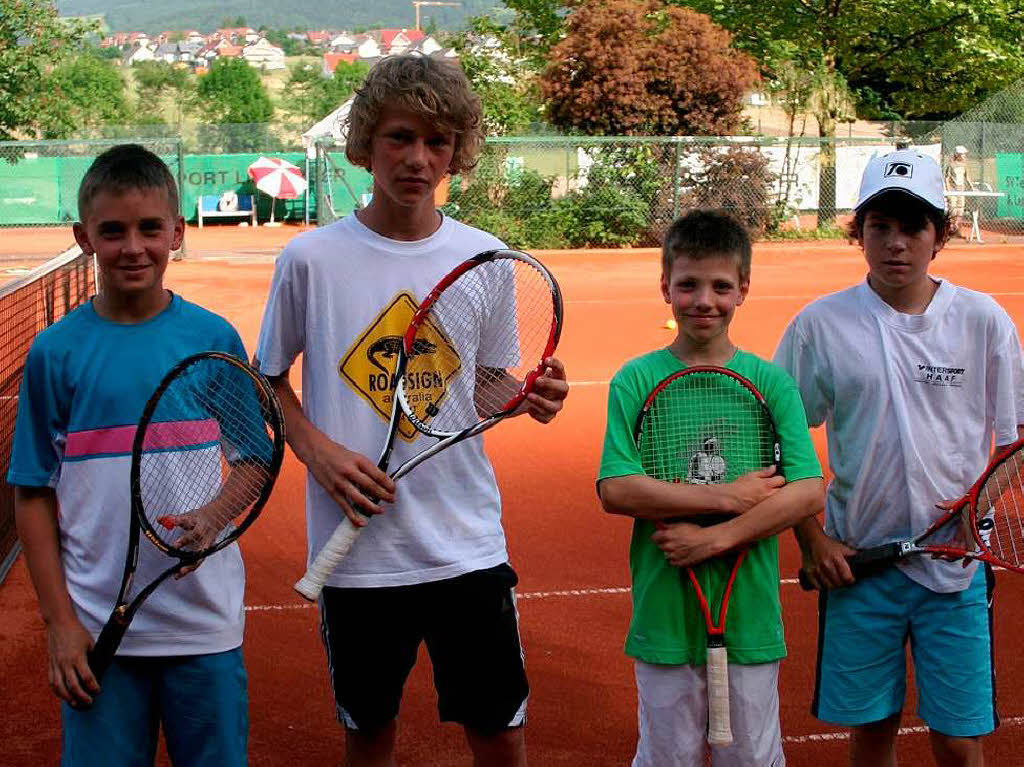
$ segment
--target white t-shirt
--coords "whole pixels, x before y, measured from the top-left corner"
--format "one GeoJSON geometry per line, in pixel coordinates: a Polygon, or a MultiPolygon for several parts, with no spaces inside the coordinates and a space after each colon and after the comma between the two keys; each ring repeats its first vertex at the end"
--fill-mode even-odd
{"type": "MultiPolygon", "coordinates": [[[[402,333],[421,300],[452,267],[481,251],[504,247],[495,237],[445,217],[436,233],[416,242],[394,241],[373,232],[352,215],[334,224],[302,234],[291,241],[278,259],[260,334],[258,356],[263,373],[280,376],[302,354],[301,400],[304,412],[314,426],[335,441],[376,461],[386,436],[391,407],[391,378],[402,333]]],[[[496,482],[480,436],[452,446],[397,481],[396,502],[373,518],[328,584],[341,587],[383,587],[437,581],[503,563],[507,557],[496,482]]],[[[310,559],[321,549],[344,515],[311,474],[307,479],[307,528],[310,559]]],[[[395,468],[432,442],[405,423],[396,441],[389,468],[395,468]]],[[[454,396],[443,370],[440,375],[417,376],[406,384],[409,397],[454,396]]]]}
{"type": "MultiPolygon", "coordinates": [[[[986,465],[993,445],[1014,442],[1017,424],[1024,421],[1024,373],[1018,336],[1009,315],[989,296],[942,281],[924,314],[901,314],[885,303],[866,282],[812,302],[793,319],[777,349],[774,361],[790,372],[799,387],[811,427],[826,424],[830,468],[833,474],[826,497],[826,533],[860,549],[904,539],[921,532],[940,514],[934,504],[962,496],[986,465]]],[[[966,589],[975,569],[920,556],[900,562],[901,569],[915,581],[939,593],[966,589]]]]}

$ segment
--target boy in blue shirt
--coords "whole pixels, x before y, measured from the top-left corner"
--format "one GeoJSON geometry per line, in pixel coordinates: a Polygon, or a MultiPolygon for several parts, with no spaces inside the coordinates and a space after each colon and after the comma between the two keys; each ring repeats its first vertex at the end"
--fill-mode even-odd
{"type": "MultiPolygon", "coordinates": [[[[108,616],[118,593],[128,540],[130,444],[144,405],[164,374],[182,358],[212,348],[246,358],[238,333],[226,320],[180,298],[162,287],[170,251],[180,248],[184,229],[175,182],[163,161],[139,145],[119,145],[98,156],[81,182],[74,236],[84,252],[95,257],[99,271],[99,291],[95,298],[34,338],[25,363],[8,482],[15,486],[16,524],[48,634],[50,687],[63,702],[63,764],[106,766],[152,764],[161,722],[171,760],[177,765],[220,767],[245,764],[247,723],[246,679],[241,658],[244,577],[240,552],[235,544],[208,558],[196,572],[160,586],[138,613],[100,687],[88,666],[87,654],[108,616]]],[[[136,577],[144,583],[167,564],[155,548],[142,544],[136,577]]]]}

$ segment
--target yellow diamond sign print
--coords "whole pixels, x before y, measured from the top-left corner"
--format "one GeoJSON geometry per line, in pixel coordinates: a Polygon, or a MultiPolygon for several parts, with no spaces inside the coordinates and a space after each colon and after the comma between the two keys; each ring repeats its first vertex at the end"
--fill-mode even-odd
{"type": "MultiPolygon", "coordinates": [[[[392,410],[395,370],[405,331],[417,308],[416,300],[408,292],[402,292],[378,315],[338,363],[338,374],[368,402],[384,421],[389,420],[392,410]]],[[[417,416],[429,423],[429,416],[445,397],[450,380],[461,370],[461,362],[455,348],[439,327],[426,323],[417,336],[406,371],[406,391],[417,416]]],[[[418,433],[404,415],[399,423],[399,434],[409,442],[418,433]]]]}

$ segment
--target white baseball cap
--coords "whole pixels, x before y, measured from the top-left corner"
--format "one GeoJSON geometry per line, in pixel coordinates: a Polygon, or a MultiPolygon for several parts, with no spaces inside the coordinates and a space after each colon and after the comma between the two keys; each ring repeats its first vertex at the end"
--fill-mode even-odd
{"type": "Polygon", "coordinates": [[[967,154],[968,152],[967,148],[962,145],[957,145],[954,149],[954,154],[967,154]]]}
{"type": "Polygon", "coordinates": [[[917,198],[939,211],[946,212],[943,178],[940,166],[934,159],[915,150],[909,149],[896,151],[872,158],[864,171],[855,208],[859,210],[863,205],[880,194],[890,191],[901,191],[917,198]]]}

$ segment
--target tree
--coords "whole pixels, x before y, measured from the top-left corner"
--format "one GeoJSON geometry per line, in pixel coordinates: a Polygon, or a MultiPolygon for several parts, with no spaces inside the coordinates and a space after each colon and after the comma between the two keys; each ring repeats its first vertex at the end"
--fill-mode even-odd
{"type": "Polygon", "coordinates": [[[455,41],[455,47],[459,54],[459,62],[474,90],[480,96],[484,109],[484,129],[488,135],[504,135],[522,132],[541,119],[542,102],[537,81],[538,73],[532,57],[524,52],[521,38],[515,29],[503,26],[485,17],[470,19],[470,31],[455,41]]]}
{"type": "Polygon", "coordinates": [[[273,106],[257,71],[241,58],[219,58],[214,63],[207,74],[200,78],[197,85],[197,97],[203,111],[202,116],[205,123],[236,124],[252,124],[269,122],[273,114],[273,106]]]}
{"type": "Polygon", "coordinates": [[[336,65],[332,76],[325,76],[319,64],[297,64],[291,70],[284,91],[284,105],[289,112],[305,120],[318,120],[330,113],[347,100],[364,79],[370,67],[362,62],[347,63],[342,61],[336,65]]]}
{"type": "Polygon", "coordinates": [[[51,120],[61,99],[48,85],[47,78],[52,68],[78,47],[96,25],[78,20],[59,19],[54,4],[48,0],[0,0],[0,141],[35,136],[41,125],[51,120]]]}
{"type": "Polygon", "coordinates": [[[203,151],[218,152],[270,151],[273,140],[264,124],[269,122],[273,115],[274,108],[258,73],[241,58],[221,58],[216,60],[208,73],[199,78],[196,88],[196,102],[203,123],[198,130],[200,147],[203,151]]]}
{"type": "Polygon", "coordinates": [[[67,138],[75,135],[82,136],[85,129],[96,128],[105,125],[122,125],[129,122],[129,110],[125,92],[125,85],[120,74],[109,61],[101,59],[90,53],[84,53],[67,60],[53,69],[46,78],[55,100],[52,108],[43,117],[42,127],[45,138],[67,138]]]}
{"type": "Polygon", "coordinates": [[[558,127],[590,134],[628,135],[727,134],[739,127],[743,96],[756,80],[756,66],[750,57],[732,48],[731,36],[704,16],[688,9],[664,6],[659,0],[586,0],[567,17],[566,37],[551,49],[550,62],[540,81],[549,120],[558,127]]]}
{"type": "MultiPolygon", "coordinates": [[[[853,93],[876,109],[892,110],[906,118],[937,117],[959,112],[990,94],[1002,90],[1024,75],[1024,54],[1019,41],[1024,13],[1020,3],[1001,0],[778,0],[769,4],[760,0],[675,0],[680,4],[706,13],[735,34],[737,45],[755,56],[770,74],[774,66],[773,53],[782,42],[800,53],[799,64],[816,75],[824,90],[812,108],[822,138],[833,139],[837,124],[853,93]]],[[[819,226],[831,226],[835,211],[834,142],[823,142],[820,169],[819,226]]]]}
{"type": "Polygon", "coordinates": [[[144,116],[159,117],[160,112],[156,108],[169,105],[174,124],[180,133],[184,123],[185,110],[194,104],[196,87],[195,78],[188,70],[163,61],[145,61],[134,65],[131,70],[137,88],[138,112],[144,116]]]}

